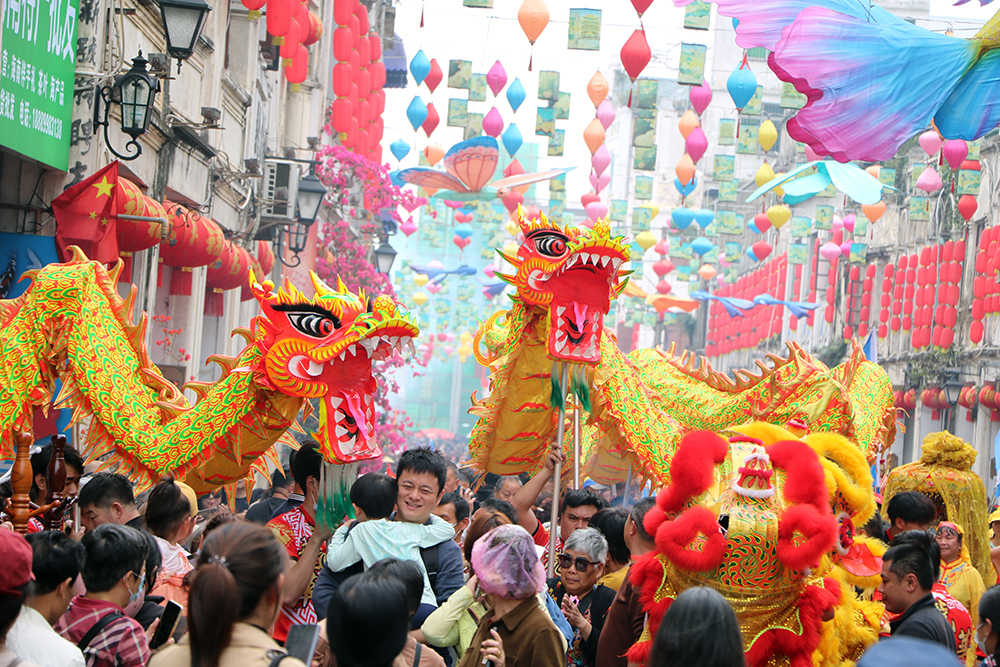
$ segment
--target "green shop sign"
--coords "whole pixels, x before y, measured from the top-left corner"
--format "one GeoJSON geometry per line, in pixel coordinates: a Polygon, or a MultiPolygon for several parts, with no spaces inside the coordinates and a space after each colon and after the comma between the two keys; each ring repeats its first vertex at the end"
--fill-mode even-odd
{"type": "Polygon", "coordinates": [[[4,0],[2,49],[0,53],[0,145],[63,171],[68,167],[72,116],[77,24],[79,0],[4,0]]]}

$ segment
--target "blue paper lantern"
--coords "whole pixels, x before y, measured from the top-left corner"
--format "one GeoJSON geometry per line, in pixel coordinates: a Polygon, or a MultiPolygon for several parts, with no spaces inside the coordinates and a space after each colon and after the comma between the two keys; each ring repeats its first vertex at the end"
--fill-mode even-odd
{"type": "Polygon", "coordinates": [[[761,232],[755,223],[755,221],[752,217],[747,224],[748,229],[755,233],[760,234],[761,232]]]}
{"type": "Polygon", "coordinates": [[[674,178],[674,186],[682,197],[687,197],[693,193],[697,186],[697,179],[693,177],[686,186],[682,184],[678,178],[674,178]]]}
{"type": "Polygon", "coordinates": [[[730,75],[727,81],[727,88],[737,110],[742,110],[750,101],[756,93],[757,89],[757,80],[753,72],[748,66],[744,68],[741,64],[736,67],[730,75]]]}
{"type": "Polygon", "coordinates": [[[474,232],[472,228],[469,224],[465,223],[461,223],[456,225],[454,229],[455,235],[456,235],[463,239],[466,239],[472,236],[474,232]]]}
{"type": "Polygon", "coordinates": [[[715,213],[709,209],[701,209],[695,212],[695,221],[702,230],[706,229],[714,221],[715,213]]]}
{"type": "Polygon", "coordinates": [[[714,246],[711,241],[704,237],[699,237],[691,243],[691,250],[700,257],[711,251],[714,246]]]}
{"type": "Polygon", "coordinates": [[[430,72],[431,66],[430,62],[423,50],[419,50],[410,61],[409,69],[418,87],[430,72]]]}
{"type": "Polygon", "coordinates": [[[426,105],[419,96],[415,96],[409,105],[406,112],[407,117],[414,131],[418,130],[422,126],[428,115],[428,111],[426,105]]]}
{"type": "Polygon", "coordinates": [[[401,139],[399,139],[390,144],[390,150],[397,160],[401,161],[409,153],[411,148],[409,144],[401,139]]]}
{"type": "Polygon", "coordinates": [[[512,84],[508,88],[506,94],[507,99],[513,111],[516,112],[526,98],[526,92],[523,85],[517,77],[512,84]]]}
{"type": "Polygon", "coordinates": [[[759,261],[754,252],[753,251],[752,247],[748,247],[746,250],[746,255],[751,259],[756,262],[759,261]]]}
{"type": "Polygon", "coordinates": [[[510,157],[514,157],[521,146],[523,142],[522,135],[516,125],[512,122],[507,127],[502,136],[502,141],[505,149],[510,157]]]}
{"type": "Polygon", "coordinates": [[[694,222],[695,218],[694,212],[686,208],[677,208],[672,211],[671,216],[674,226],[678,229],[683,230],[689,227],[694,222]]]}

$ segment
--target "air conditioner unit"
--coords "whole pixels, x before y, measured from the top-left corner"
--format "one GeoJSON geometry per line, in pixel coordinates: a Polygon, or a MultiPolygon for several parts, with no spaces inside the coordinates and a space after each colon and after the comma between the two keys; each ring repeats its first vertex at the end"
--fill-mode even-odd
{"type": "Polygon", "coordinates": [[[296,207],[298,190],[299,168],[295,162],[276,160],[268,160],[264,162],[263,197],[265,201],[261,216],[265,218],[284,220],[297,220],[296,207]]]}

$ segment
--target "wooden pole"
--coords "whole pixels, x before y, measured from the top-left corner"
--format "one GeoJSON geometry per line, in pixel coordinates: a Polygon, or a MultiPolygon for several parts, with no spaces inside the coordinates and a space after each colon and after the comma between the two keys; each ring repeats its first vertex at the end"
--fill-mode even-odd
{"type": "MultiPolygon", "coordinates": [[[[561,458],[555,468],[553,480],[553,496],[552,500],[547,568],[547,575],[550,579],[556,574],[554,569],[556,557],[557,531],[559,530],[558,513],[562,467],[561,458]]],[[[562,401],[560,406],[556,429],[556,440],[555,447],[561,454],[563,450],[564,434],[564,425],[566,409],[568,378],[568,364],[563,362],[561,371],[560,384],[562,401]]]]}
{"type": "Polygon", "coordinates": [[[581,461],[581,424],[580,409],[579,405],[573,414],[574,459],[573,467],[574,475],[574,489],[580,489],[581,483],[580,475],[581,461]]]}

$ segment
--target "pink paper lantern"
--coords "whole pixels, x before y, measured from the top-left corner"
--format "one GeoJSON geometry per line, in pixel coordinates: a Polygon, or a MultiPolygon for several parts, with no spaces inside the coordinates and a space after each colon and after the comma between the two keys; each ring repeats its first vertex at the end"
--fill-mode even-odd
{"type": "Polygon", "coordinates": [[[596,111],[596,117],[606,131],[615,119],[616,115],[612,104],[609,99],[606,99],[599,104],[596,111]]]}
{"type": "Polygon", "coordinates": [[[696,127],[691,131],[686,140],[685,149],[692,161],[697,162],[704,154],[708,147],[708,141],[706,136],[701,127],[696,127]]]}
{"type": "Polygon", "coordinates": [[[587,193],[581,196],[581,203],[585,210],[590,203],[597,201],[600,201],[600,196],[595,193],[587,193]]]}
{"type": "Polygon", "coordinates": [[[834,215],[832,222],[832,231],[835,232],[841,231],[844,227],[843,219],[838,215],[834,215]]]}
{"type": "Polygon", "coordinates": [[[935,130],[928,130],[920,135],[918,141],[922,149],[931,157],[937,154],[942,145],[942,139],[935,130]]]}
{"type": "Polygon", "coordinates": [[[654,247],[654,252],[660,255],[665,255],[669,253],[669,241],[665,238],[659,239],[654,247]]]}
{"type": "Polygon", "coordinates": [[[696,113],[700,116],[709,105],[712,99],[712,89],[704,79],[700,86],[690,88],[689,93],[689,99],[693,108],[695,109],[696,113]]]}
{"type": "Polygon", "coordinates": [[[611,176],[610,173],[605,173],[599,176],[592,174],[589,176],[591,184],[595,191],[599,193],[609,185],[611,176]]]}
{"type": "Polygon", "coordinates": [[[758,261],[762,261],[770,255],[774,247],[769,243],[765,241],[757,241],[752,246],[753,252],[758,261]]]}
{"type": "Polygon", "coordinates": [[[482,125],[484,133],[494,138],[498,137],[502,131],[504,126],[504,123],[500,114],[496,107],[493,107],[486,115],[483,120],[482,125]]]}
{"type": "Polygon", "coordinates": [[[853,233],[855,228],[856,220],[855,214],[847,214],[842,220],[843,228],[849,232],[853,233]]]}
{"type": "Polygon", "coordinates": [[[967,141],[960,139],[953,139],[945,142],[943,149],[943,154],[945,159],[953,170],[959,169],[968,155],[969,151],[967,141]]]}
{"type": "Polygon", "coordinates": [[[846,257],[850,257],[851,249],[851,244],[849,241],[845,241],[840,245],[839,249],[842,256],[846,257]]]}
{"type": "Polygon", "coordinates": [[[492,262],[486,265],[483,269],[483,273],[488,277],[492,278],[495,277],[495,266],[492,262]]]}
{"type": "Polygon", "coordinates": [[[441,291],[442,287],[439,283],[430,283],[426,285],[425,289],[433,294],[437,294],[441,291]]]}
{"type": "Polygon", "coordinates": [[[590,203],[586,206],[586,210],[589,220],[596,222],[598,219],[606,217],[608,213],[609,207],[602,202],[598,201],[590,203]]]}
{"type": "Polygon", "coordinates": [[[602,144],[594,154],[592,157],[592,164],[594,172],[597,176],[601,176],[605,171],[611,162],[611,155],[606,145],[602,144]]]}
{"type": "Polygon", "coordinates": [[[921,174],[916,183],[916,187],[928,193],[934,192],[942,188],[943,184],[940,177],[936,171],[932,166],[928,165],[921,174]]]}
{"type": "Polygon", "coordinates": [[[828,261],[833,261],[841,255],[841,249],[839,245],[831,241],[824,244],[819,248],[819,253],[822,258],[828,261]]]}
{"type": "Polygon", "coordinates": [[[507,81],[507,73],[499,60],[497,60],[487,74],[487,84],[494,96],[497,96],[505,86],[507,81]]]}
{"type": "Polygon", "coordinates": [[[404,235],[408,237],[412,235],[418,229],[417,225],[413,222],[412,218],[408,218],[407,220],[400,224],[400,230],[404,235]]]}

